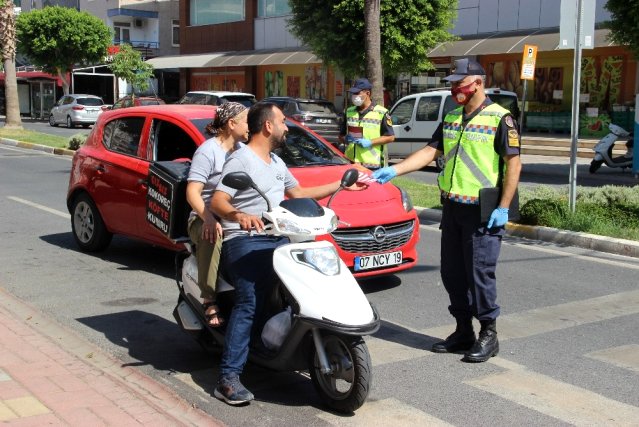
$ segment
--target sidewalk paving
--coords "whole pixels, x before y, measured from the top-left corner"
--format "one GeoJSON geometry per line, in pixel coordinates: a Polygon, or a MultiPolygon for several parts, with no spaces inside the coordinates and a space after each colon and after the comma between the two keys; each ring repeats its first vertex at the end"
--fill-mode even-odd
{"type": "Polygon", "coordinates": [[[0,288],[0,410],[0,422],[9,426],[169,426],[219,426],[223,424],[181,399],[166,386],[130,367],[125,366],[90,343],[0,288]]]}

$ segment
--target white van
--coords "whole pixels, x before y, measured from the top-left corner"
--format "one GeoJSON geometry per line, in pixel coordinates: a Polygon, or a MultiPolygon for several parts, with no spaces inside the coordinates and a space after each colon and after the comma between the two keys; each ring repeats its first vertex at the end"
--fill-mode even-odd
{"type": "MultiPolygon", "coordinates": [[[[439,88],[425,92],[408,95],[397,101],[390,111],[395,137],[395,141],[387,145],[389,158],[403,158],[425,146],[432,138],[433,134],[447,113],[458,106],[452,96],[449,88],[439,88]]],[[[491,100],[510,110],[516,120],[520,115],[517,96],[514,92],[505,91],[497,88],[488,88],[484,90],[491,100]]],[[[438,167],[443,166],[438,163],[438,167]]]]}

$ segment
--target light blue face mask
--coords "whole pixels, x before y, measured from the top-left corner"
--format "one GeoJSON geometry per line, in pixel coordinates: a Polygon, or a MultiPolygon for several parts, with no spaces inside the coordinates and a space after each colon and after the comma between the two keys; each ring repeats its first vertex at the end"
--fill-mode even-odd
{"type": "Polygon", "coordinates": [[[352,103],[356,106],[360,106],[362,105],[364,101],[361,95],[353,95],[351,98],[352,103]]]}

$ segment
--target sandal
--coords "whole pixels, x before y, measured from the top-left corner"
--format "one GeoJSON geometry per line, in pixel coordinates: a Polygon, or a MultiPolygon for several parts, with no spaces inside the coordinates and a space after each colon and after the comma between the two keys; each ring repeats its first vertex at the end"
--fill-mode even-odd
{"type": "Polygon", "coordinates": [[[209,327],[215,328],[221,326],[224,322],[224,318],[220,314],[219,309],[215,301],[211,301],[203,303],[204,313],[205,318],[209,327]]]}

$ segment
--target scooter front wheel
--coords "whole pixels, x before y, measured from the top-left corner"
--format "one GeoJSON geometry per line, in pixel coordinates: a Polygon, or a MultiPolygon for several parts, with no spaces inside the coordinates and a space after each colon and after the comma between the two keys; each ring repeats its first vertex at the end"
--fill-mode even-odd
{"type": "Polygon", "coordinates": [[[322,372],[317,351],[311,352],[310,373],[314,386],[324,402],[335,411],[342,413],[351,413],[363,405],[368,395],[372,382],[372,365],[367,347],[362,337],[355,337],[327,334],[322,337],[323,346],[332,371],[326,374],[322,372]]]}
{"type": "Polygon", "coordinates": [[[592,174],[593,174],[601,167],[604,162],[601,160],[592,160],[589,168],[589,172],[592,174]]]}

